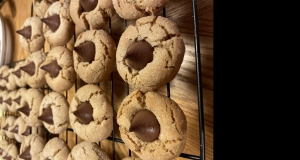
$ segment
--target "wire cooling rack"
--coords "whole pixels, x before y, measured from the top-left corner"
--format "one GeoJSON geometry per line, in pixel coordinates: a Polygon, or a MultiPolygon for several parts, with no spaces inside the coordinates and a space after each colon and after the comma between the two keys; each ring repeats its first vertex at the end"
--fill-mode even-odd
{"type": "MultiPolygon", "coordinates": [[[[202,90],[202,80],[201,65],[200,48],[200,44],[198,24],[197,0],[192,0],[193,15],[194,35],[195,52],[195,56],[197,79],[198,116],[199,122],[199,127],[200,149],[199,151],[201,156],[184,153],[180,153],[180,157],[190,159],[201,160],[205,160],[205,144],[204,121],[203,97],[202,90]]],[[[120,139],[115,136],[115,131],[113,128],[111,135],[106,139],[111,141],[112,153],[112,159],[115,160],[115,151],[116,153],[115,143],[125,143],[120,139]]],[[[58,137],[58,134],[52,134],[46,130],[43,125],[42,127],[36,129],[35,133],[40,133],[47,141],[53,137],[58,137]]],[[[114,82],[113,73],[111,73],[111,81],[110,85],[111,95],[111,105],[114,111],[114,82]]],[[[68,128],[65,132],[66,143],[68,144],[69,138],[69,132],[74,133],[74,129],[68,128]]],[[[21,115],[18,113],[13,113],[9,111],[4,112],[4,116],[13,116],[17,117],[21,115]]],[[[4,138],[11,143],[15,143],[20,148],[20,143],[13,139],[9,139],[6,135],[4,138]]],[[[170,83],[167,83],[167,95],[170,99],[171,97],[170,83]]],[[[44,86],[46,87],[41,88],[45,93],[49,93],[52,91],[50,87],[44,86]]],[[[108,31],[111,36],[112,33],[111,20],[109,17],[109,27],[108,31]]],[[[13,68],[17,63],[24,60],[12,62],[8,65],[13,68]]],[[[126,85],[126,94],[129,95],[129,85],[125,81],[126,85]]],[[[75,92],[78,88],[78,79],[76,79],[75,84],[75,92]]],[[[166,8],[163,8],[163,17],[166,17],[166,12],[167,14],[166,8]]],[[[124,29],[126,29],[128,21],[124,20],[124,29]]],[[[78,142],[78,137],[76,133],[75,138],[75,144],[79,143],[78,142]]],[[[31,16],[33,16],[33,3],[32,1],[31,10],[31,16]]],[[[132,156],[131,152],[132,151],[128,150],[128,156],[132,156]]],[[[76,40],[76,31],[74,34],[74,44],[76,40]]],[[[68,99],[68,91],[65,92],[66,99],[68,99]]],[[[29,133],[33,133],[33,128],[31,128],[29,133]]],[[[100,146],[101,141],[98,145],[100,146]]],[[[50,48],[51,50],[51,45],[50,48]]]]}

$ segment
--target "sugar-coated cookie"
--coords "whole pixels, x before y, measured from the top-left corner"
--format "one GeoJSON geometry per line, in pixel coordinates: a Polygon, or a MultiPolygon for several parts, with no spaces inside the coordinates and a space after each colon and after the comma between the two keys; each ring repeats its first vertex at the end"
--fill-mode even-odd
{"type": "Polygon", "coordinates": [[[36,134],[32,134],[26,137],[25,136],[23,143],[21,145],[19,158],[23,159],[40,160],[40,157],[42,153],[44,147],[46,143],[46,141],[40,136],[36,134]]]}
{"type": "Polygon", "coordinates": [[[185,114],[176,102],[166,96],[153,92],[144,93],[140,91],[134,91],[127,96],[122,102],[117,114],[117,122],[119,125],[120,134],[122,139],[129,149],[142,159],[163,159],[165,160],[174,159],[179,156],[185,147],[187,136],[187,123],[185,114]]]}
{"type": "Polygon", "coordinates": [[[12,73],[14,70],[14,68],[11,68],[7,70],[7,75],[4,77],[2,78],[7,82],[6,85],[6,89],[11,91],[16,89],[17,87],[17,85],[15,81],[14,76],[12,73]]]}
{"type": "Polygon", "coordinates": [[[13,132],[10,132],[11,129],[13,129],[13,126],[16,119],[14,116],[8,116],[6,119],[6,120],[3,126],[2,127],[3,130],[5,130],[5,133],[7,137],[11,139],[15,139],[15,137],[13,132]]]}
{"type": "Polygon", "coordinates": [[[109,100],[106,95],[100,87],[92,84],[88,84],[78,89],[73,98],[70,105],[69,113],[70,123],[74,131],[78,136],[86,141],[97,142],[107,138],[111,134],[113,127],[113,114],[112,107],[109,100]]]}
{"type": "Polygon", "coordinates": [[[0,93],[0,110],[5,111],[9,110],[8,109],[8,104],[5,102],[3,101],[7,100],[7,99],[9,92],[6,90],[2,91],[0,93]]]}
{"type": "Polygon", "coordinates": [[[32,88],[39,88],[45,85],[46,83],[45,76],[46,72],[39,67],[44,61],[46,58],[46,53],[42,51],[38,51],[31,54],[26,58],[24,66],[20,67],[25,73],[25,80],[28,85],[32,88]]]}
{"type": "Polygon", "coordinates": [[[108,18],[113,16],[113,15],[115,11],[112,2],[112,0],[72,0],[70,3],[70,15],[75,24],[80,28],[86,30],[94,30],[101,29],[108,24],[108,18]]]}
{"type": "Polygon", "coordinates": [[[80,78],[87,83],[98,83],[102,81],[109,80],[110,74],[113,70],[115,66],[116,45],[114,41],[110,35],[106,31],[102,30],[87,30],[79,35],[74,46],[73,54],[74,64],[75,70],[80,78]]]}
{"type": "Polygon", "coordinates": [[[169,1],[170,0],[150,0],[152,1],[146,0],[142,1],[132,0],[111,0],[113,1],[113,5],[118,15],[122,18],[127,20],[131,20],[136,19],[147,16],[154,16],[164,8],[165,6],[169,1]]]}
{"type": "Polygon", "coordinates": [[[14,134],[16,141],[20,142],[21,144],[25,136],[20,134],[24,132],[22,131],[25,131],[26,127],[26,123],[22,117],[20,116],[15,119],[17,120],[15,120],[11,130],[8,130],[13,133],[14,133],[14,134]]]}
{"type": "Polygon", "coordinates": [[[69,89],[74,85],[76,76],[76,73],[74,69],[72,52],[67,48],[62,46],[58,46],[53,48],[48,52],[46,59],[40,67],[42,69],[46,71],[47,72],[45,75],[46,82],[52,90],[59,92],[65,91],[69,89]]]}
{"type": "Polygon", "coordinates": [[[2,158],[2,159],[13,160],[17,160],[17,159],[19,152],[19,151],[16,145],[12,143],[11,143],[7,145],[6,150],[3,150],[5,151],[1,154],[3,155],[2,158]]]}
{"type": "Polygon", "coordinates": [[[25,80],[25,72],[19,68],[25,65],[25,61],[19,61],[21,62],[17,63],[12,72],[12,74],[15,80],[16,85],[19,87],[26,87],[27,85],[26,81],[25,80]]]}
{"type": "Polygon", "coordinates": [[[109,156],[94,142],[83,141],[76,145],[75,145],[71,151],[71,152],[68,156],[67,160],[82,160],[86,159],[97,160],[110,160],[109,156]]]}
{"type": "Polygon", "coordinates": [[[46,39],[50,45],[58,46],[62,46],[66,44],[70,41],[73,36],[75,29],[75,25],[70,16],[69,6],[69,2],[62,2],[58,1],[51,4],[45,14],[42,20],[43,24],[43,32],[46,39]]]}
{"type": "Polygon", "coordinates": [[[20,36],[19,40],[21,45],[23,49],[29,52],[35,52],[40,50],[44,47],[45,39],[43,33],[42,26],[43,24],[40,18],[38,17],[28,17],[24,22],[24,23],[21,28],[21,29],[16,31],[20,36]]]}
{"type": "Polygon", "coordinates": [[[36,14],[36,16],[40,17],[38,18],[43,18],[45,13],[49,7],[52,3],[57,1],[59,0],[33,0],[33,7],[36,14]]]}
{"type": "Polygon", "coordinates": [[[41,160],[46,160],[44,159],[53,160],[66,160],[68,156],[71,151],[71,150],[68,146],[64,140],[58,137],[55,137],[51,139],[45,144],[43,151],[41,155],[41,160]]]}
{"type": "Polygon", "coordinates": [[[40,105],[39,110],[39,120],[43,121],[43,123],[45,127],[49,132],[54,134],[58,134],[66,130],[69,124],[69,104],[66,98],[63,94],[58,92],[53,91],[48,94],[45,95],[40,105]]]}
{"type": "Polygon", "coordinates": [[[182,63],[185,51],[185,46],[178,28],[174,22],[166,18],[158,16],[147,16],[137,20],[135,26],[131,25],[122,34],[118,45],[116,54],[117,68],[118,72],[125,82],[127,82],[137,90],[140,90],[144,92],[149,91],[154,91],[170,82],[177,75],[182,63]]]}

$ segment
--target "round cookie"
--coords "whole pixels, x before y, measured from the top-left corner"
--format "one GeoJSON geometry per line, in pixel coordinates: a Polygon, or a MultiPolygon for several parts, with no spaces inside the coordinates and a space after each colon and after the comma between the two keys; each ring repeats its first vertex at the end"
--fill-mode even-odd
{"type": "Polygon", "coordinates": [[[2,79],[6,81],[6,86],[5,84],[6,89],[11,91],[12,90],[16,89],[17,87],[15,80],[12,73],[14,69],[15,68],[9,68],[5,74],[4,72],[2,79]]]}
{"type": "Polygon", "coordinates": [[[29,52],[35,52],[40,50],[44,47],[45,39],[43,33],[42,26],[43,24],[40,18],[36,17],[28,17],[24,22],[23,27],[22,25],[21,29],[16,31],[20,36],[19,40],[22,47],[24,49],[29,52]]]}
{"type": "Polygon", "coordinates": [[[6,103],[8,107],[8,110],[12,112],[16,112],[17,110],[17,105],[14,101],[13,103],[13,99],[17,98],[16,97],[17,91],[15,90],[11,91],[10,91],[6,100],[4,100],[4,103],[6,103]]]}
{"type": "Polygon", "coordinates": [[[21,136],[22,130],[23,132],[26,128],[26,123],[21,116],[17,118],[15,119],[17,120],[15,120],[11,130],[8,130],[13,133],[14,133],[14,134],[16,141],[20,142],[21,143],[23,141],[24,137],[22,134],[21,136]]]}
{"type": "Polygon", "coordinates": [[[180,33],[178,28],[175,23],[164,17],[147,16],[137,20],[135,26],[129,26],[122,34],[118,45],[116,54],[117,68],[118,72],[125,82],[127,82],[137,90],[140,90],[144,92],[149,91],[154,91],[170,82],[177,75],[182,63],[185,51],[185,47],[182,36],[180,38],[180,33]]]}
{"type": "Polygon", "coordinates": [[[28,89],[24,95],[24,100],[20,102],[20,106],[23,106],[17,109],[17,110],[23,118],[27,125],[33,127],[37,127],[42,126],[43,122],[38,119],[39,113],[40,104],[41,104],[43,97],[44,99],[44,93],[39,89],[32,88],[28,89]]]}
{"type": "Polygon", "coordinates": [[[42,155],[43,150],[46,143],[46,141],[40,136],[36,134],[32,134],[26,137],[25,136],[23,143],[21,144],[20,151],[20,155],[18,157],[22,159],[29,158],[27,159],[36,160],[40,160],[40,156],[42,155]]]}
{"type": "Polygon", "coordinates": [[[46,72],[39,67],[44,61],[46,58],[46,53],[42,51],[38,51],[31,54],[26,58],[24,66],[20,67],[25,73],[25,82],[32,88],[39,88],[45,85],[46,83],[45,76],[46,72]]]}
{"type": "Polygon", "coordinates": [[[11,139],[15,139],[15,137],[13,132],[10,132],[11,129],[13,129],[13,126],[16,119],[14,116],[8,116],[6,119],[6,120],[3,126],[2,127],[3,130],[5,130],[5,133],[7,137],[11,139]]]}
{"type": "Polygon", "coordinates": [[[4,90],[8,90],[6,87],[7,83],[9,83],[9,78],[8,80],[9,72],[8,71],[12,68],[8,68],[8,69],[2,71],[1,75],[0,79],[1,77],[0,81],[1,89],[4,90]]]}
{"type": "Polygon", "coordinates": [[[86,141],[97,142],[107,138],[111,134],[113,127],[113,114],[112,107],[109,100],[106,95],[100,87],[92,84],[88,84],[78,89],[73,98],[70,105],[69,114],[70,123],[74,131],[78,136],[86,141]]]}
{"type": "Polygon", "coordinates": [[[5,130],[4,130],[1,128],[5,126],[6,117],[2,116],[0,116],[0,136],[4,136],[5,134],[5,130]]]}
{"type": "Polygon", "coordinates": [[[110,74],[113,70],[115,65],[116,44],[110,35],[106,31],[102,30],[87,30],[79,35],[74,46],[73,54],[74,66],[75,70],[78,75],[84,82],[89,83],[98,83],[110,79],[110,74]]]}
{"type": "Polygon", "coordinates": [[[25,65],[25,61],[19,61],[21,62],[17,63],[13,70],[12,74],[14,78],[15,82],[18,87],[26,87],[27,85],[26,81],[25,80],[25,72],[20,69],[20,67],[21,67],[25,65]]]}
{"type": "Polygon", "coordinates": [[[18,156],[19,152],[17,146],[15,144],[11,143],[7,145],[6,150],[4,150],[2,158],[3,159],[16,160],[18,156]]]}
{"type": "Polygon", "coordinates": [[[101,29],[106,25],[108,24],[108,18],[113,16],[115,11],[112,2],[112,0],[96,0],[92,1],[84,0],[72,0],[70,3],[70,15],[75,24],[80,28],[86,30],[94,30],[101,29]]]}
{"type": "Polygon", "coordinates": [[[7,65],[4,65],[0,67],[0,84],[1,90],[5,90],[6,88],[5,89],[6,83],[5,79],[4,81],[3,78],[3,74],[5,71],[6,73],[9,68],[7,65]]]}
{"type": "Polygon", "coordinates": [[[57,1],[59,0],[33,0],[33,7],[37,17],[42,18],[43,18],[45,13],[49,7],[52,3],[57,1]]]}
{"type": "Polygon", "coordinates": [[[66,98],[63,94],[58,92],[52,91],[44,97],[40,105],[39,112],[39,120],[43,121],[43,123],[45,127],[49,132],[54,134],[58,134],[66,130],[69,124],[69,104],[66,98]]]}
{"type": "Polygon", "coordinates": [[[129,149],[136,153],[141,159],[173,159],[179,156],[185,147],[187,136],[187,121],[184,113],[176,102],[166,96],[153,92],[144,93],[140,91],[134,91],[127,96],[122,102],[117,114],[117,122],[119,126],[120,134],[122,139],[129,149]]]}
{"type": "Polygon", "coordinates": [[[75,29],[75,25],[70,16],[69,6],[70,2],[62,2],[58,1],[51,4],[45,14],[43,19],[42,20],[44,24],[43,25],[43,32],[46,39],[50,45],[58,46],[62,46],[66,44],[70,41],[73,36],[75,29]]]}
{"type": "Polygon", "coordinates": [[[52,48],[48,53],[46,59],[43,63],[40,68],[46,71],[47,72],[45,75],[46,82],[51,89],[55,91],[60,92],[65,91],[69,89],[74,85],[76,76],[76,73],[73,66],[73,56],[71,51],[65,47],[59,46],[52,48]]]}
{"type": "Polygon", "coordinates": [[[71,150],[68,146],[64,140],[58,137],[55,137],[48,141],[44,147],[43,151],[41,155],[41,160],[47,159],[52,160],[66,160],[68,156],[71,151],[71,150]]]}
{"type": "Polygon", "coordinates": [[[7,99],[9,92],[6,90],[2,91],[0,93],[0,110],[5,111],[9,110],[8,109],[8,104],[4,102],[6,99],[7,101],[7,99]]]}
{"type": "Polygon", "coordinates": [[[86,159],[97,160],[101,159],[102,160],[110,160],[109,156],[94,142],[83,141],[76,145],[75,145],[68,156],[67,160],[82,160],[86,159]]]}
{"type": "Polygon", "coordinates": [[[170,0],[155,0],[147,1],[125,0],[111,0],[113,1],[113,5],[118,15],[122,18],[127,20],[131,20],[136,19],[147,16],[154,16],[162,10],[169,1],[170,0]]]}
{"type": "Polygon", "coordinates": [[[5,152],[7,145],[8,147],[8,143],[5,139],[1,139],[3,140],[0,140],[0,159],[4,156],[3,153],[5,152]]]}

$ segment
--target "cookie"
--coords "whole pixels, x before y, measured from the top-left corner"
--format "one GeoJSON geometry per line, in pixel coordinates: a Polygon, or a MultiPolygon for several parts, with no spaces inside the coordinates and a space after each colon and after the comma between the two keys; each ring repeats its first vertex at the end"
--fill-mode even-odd
{"type": "Polygon", "coordinates": [[[2,116],[0,116],[0,136],[4,136],[5,134],[5,130],[4,130],[1,128],[5,126],[6,117],[2,116]]]}
{"type": "Polygon", "coordinates": [[[7,100],[7,99],[9,92],[6,90],[2,91],[0,93],[0,110],[5,111],[9,110],[8,109],[8,104],[5,102],[3,101],[7,100]]]}
{"type": "Polygon", "coordinates": [[[16,90],[16,93],[14,97],[12,97],[12,104],[15,105],[16,110],[24,106],[21,106],[25,103],[23,103],[24,99],[27,89],[25,88],[18,88],[20,89],[16,90]]]}
{"type": "Polygon", "coordinates": [[[48,53],[46,59],[43,63],[40,68],[46,71],[47,72],[45,75],[46,82],[51,89],[58,92],[62,92],[67,90],[71,88],[74,84],[75,83],[76,73],[73,66],[73,56],[71,51],[65,47],[59,46],[52,48],[48,53]]]}
{"type": "Polygon", "coordinates": [[[180,38],[180,33],[178,28],[175,23],[168,19],[163,17],[147,16],[137,20],[135,26],[131,25],[122,34],[118,45],[116,54],[117,68],[118,71],[123,80],[137,90],[140,90],[144,92],[149,91],[154,91],[170,82],[177,75],[182,63],[185,51],[185,47],[182,36],[180,38]]]}
{"type": "Polygon", "coordinates": [[[142,160],[142,159],[135,157],[126,157],[121,160],[142,160]]]}
{"type": "Polygon", "coordinates": [[[75,145],[71,151],[71,152],[68,156],[67,160],[82,160],[86,159],[97,160],[101,159],[102,160],[110,160],[109,156],[94,142],[83,141],[76,145],[75,145]]]}
{"type": "Polygon", "coordinates": [[[49,132],[54,134],[58,134],[66,130],[69,124],[69,104],[66,98],[63,94],[58,92],[53,91],[46,95],[45,95],[40,105],[39,110],[39,115],[38,119],[42,121],[45,127],[49,132]]]}
{"type": "Polygon", "coordinates": [[[110,73],[112,72],[115,65],[115,61],[116,45],[114,41],[110,35],[106,31],[102,30],[87,30],[79,35],[74,46],[73,55],[74,64],[75,70],[78,75],[84,82],[89,83],[98,83],[110,79],[110,73]]]}
{"type": "Polygon", "coordinates": [[[6,73],[3,73],[3,75],[2,79],[6,81],[5,88],[6,86],[6,89],[11,91],[12,90],[16,89],[17,87],[15,80],[12,73],[14,69],[13,68],[9,68],[6,73]]]}
{"type": "Polygon", "coordinates": [[[62,46],[66,44],[70,41],[73,36],[75,29],[75,25],[70,16],[69,6],[69,2],[62,2],[58,1],[51,4],[45,14],[43,19],[41,19],[44,24],[43,25],[43,32],[46,39],[50,45],[58,46],[62,46]]]}
{"type": "Polygon", "coordinates": [[[23,143],[21,145],[19,158],[23,159],[40,160],[40,156],[41,156],[43,150],[46,143],[46,141],[40,136],[36,134],[32,134],[26,137],[25,136],[23,143]]]}
{"type": "Polygon", "coordinates": [[[68,146],[64,140],[58,137],[54,137],[45,144],[43,151],[41,155],[41,160],[49,159],[50,160],[66,160],[68,156],[71,151],[71,150],[68,146]]]}
{"type": "Polygon", "coordinates": [[[20,67],[25,73],[25,82],[32,88],[38,88],[43,87],[46,83],[45,76],[46,72],[44,70],[40,69],[40,65],[43,63],[46,58],[46,53],[42,51],[38,51],[31,54],[26,58],[24,66],[20,67]]]}
{"type": "Polygon", "coordinates": [[[26,123],[22,117],[20,116],[21,117],[17,117],[16,120],[15,120],[11,130],[8,130],[13,133],[14,133],[14,134],[16,141],[20,142],[21,144],[22,140],[23,142],[24,136],[20,134],[23,133],[26,129],[26,123]]]}
{"type": "Polygon", "coordinates": [[[4,156],[3,153],[6,149],[7,145],[8,147],[8,143],[5,139],[1,139],[0,142],[0,159],[4,156]]]}
{"type": "Polygon", "coordinates": [[[100,87],[92,84],[88,84],[78,89],[73,98],[70,105],[69,114],[70,123],[75,133],[81,138],[86,141],[97,142],[107,138],[111,134],[113,127],[113,112],[112,107],[109,100],[106,95],[100,87]]]}
{"type": "Polygon", "coordinates": [[[24,22],[20,30],[17,30],[16,33],[18,33],[20,35],[19,40],[21,45],[23,49],[29,52],[35,52],[40,50],[44,47],[45,39],[43,33],[42,26],[43,24],[40,18],[36,17],[28,17],[24,22]]]}
{"type": "Polygon", "coordinates": [[[108,24],[108,19],[113,16],[115,11],[112,2],[112,0],[72,0],[70,3],[70,15],[75,24],[80,28],[86,30],[94,30],[101,29],[108,24]]]}
{"type": "Polygon", "coordinates": [[[14,116],[8,116],[6,119],[6,120],[2,128],[4,131],[5,129],[5,133],[7,137],[11,139],[15,139],[14,133],[9,131],[14,128],[13,127],[13,126],[16,119],[14,116]]]}
{"type": "Polygon", "coordinates": [[[33,7],[37,17],[42,18],[43,18],[45,13],[49,7],[52,3],[57,1],[59,0],[33,0],[33,7]]]}
{"type": "Polygon", "coordinates": [[[6,150],[3,150],[5,151],[1,154],[3,155],[2,158],[2,159],[15,160],[17,159],[19,153],[18,149],[16,145],[12,143],[11,143],[7,145],[6,150]]]}
{"type": "Polygon", "coordinates": [[[20,67],[24,66],[25,65],[25,61],[19,61],[21,62],[17,63],[12,72],[12,74],[14,78],[15,82],[18,87],[26,87],[27,85],[26,81],[25,80],[25,72],[20,69],[20,67]]]}
{"type": "Polygon", "coordinates": [[[8,107],[8,110],[12,112],[16,112],[17,108],[16,109],[17,105],[14,101],[13,103],[13,99],[17,98],[16,97],[17,91],[15,90],[12,91],[10,91],[6,100],[4,100],[4,103],[6,103],[8,107]]]}
{"type": "Polygon", "coordinates": [[[119,126],[120,134],[122,139],[129,149],[142,159],[173,159],[179,156],[185,147],[187,136],[187,123],[185,114],[176,102],[166,96],[153,92],[144,93],[140,91],[134,91],[127,96],[122,102],[117,114],[117,122],[119,126]]]}
{"type": "Polygon", "coordinates": [[[118,15],[122,18],[127,20],[131,20],[136,19],[147,16],[154,16],[162,10],[169,1],[170,0],[156,0],[146,1],[126,0],[111,0],[113,1],[113,5],[118,15]]]}
{"type": "Polygon", "coordinates": [[[39,114],[40,103],[41,104],[43,97],[44,99],[44,93],[39,89],[32,88],[28,89],[24,95],[24,100],[20,102],[20,106],[23,106],[17,109],[17,110],[23,118],[27,125],[33,127],[37,127],[42,126],[42,120],[41,122],[38,118],[39,114]]]}
{"type": "Polygon", "coordinates": [[[0,75],[0,82],[1,90],[7,90],[6,85],[7,84],[9,80],[8,79],[9,74],[8,71],[10,68],[6,68],[6,66],[2,71],[0,75]]]}

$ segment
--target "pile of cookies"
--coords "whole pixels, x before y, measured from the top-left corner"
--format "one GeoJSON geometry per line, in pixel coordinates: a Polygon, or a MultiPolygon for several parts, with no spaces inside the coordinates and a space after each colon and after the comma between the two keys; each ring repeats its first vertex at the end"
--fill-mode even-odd
{"type": "Polygon", "coordinates": [[[0,156],[5,159],[9,157],[16,159],[73,159],[110,159],[108,155],[96,144],[110,136],[113,129],[113,123],[115,119],[119,127],[121,138],[127,147],[139,157],[134,159],[173,159],[179,156],[183,150],[187,139],[187,124],[185,114],[177,103],[168,97],[155,92],[160,88],[175,78],[181,66],[185,51],[185,46],[179,30],[175,23],[169,19],[156,15],[168,4],[168,0],[143,1],[127,0],[33,0],[36,16],[27,18],[21,28],[16,31],[20,36],[21,46],[31,54],[24,60],[18,63],[15,67],[1,66],[0,71],[0,109],[4,111],[19,112],[21,116],[17,117],[11,116],[1,117],[1,134],[16,140],[22,144],[20,150],[3,140],[0,143],[0,156]],[[113,109],[106,93],[96,84],[109,80],[115,66],[123,80],[135,89],[122,102],[117,112],[117,116],[113,117],[113,109]],[[47,143],[40,135],[30,133],[30,127],[39,127],[43,126],[52,134],[59,134],[65,131],[70,126],[83,141],[70,149],[63,139],[57,137],[50,139],[47,143]],[[124,20],[135,20],[135,24],[127,27],[117,43],[104,28],[115,13],[124,20]],[[70,103],[62,93],[73,87],[77,76],[86,83],[76,91],[70,103]],[[66,45],[72,38],[75,31],[75,26],[85,31],[78,35],[72,49],[68,49],[66,45]],[[46,40],[51,46],[49,53],[42,51],[46,40]],[[46,85],[51,88],[52,92],[45,94],[41,89],[46,85]]]}

